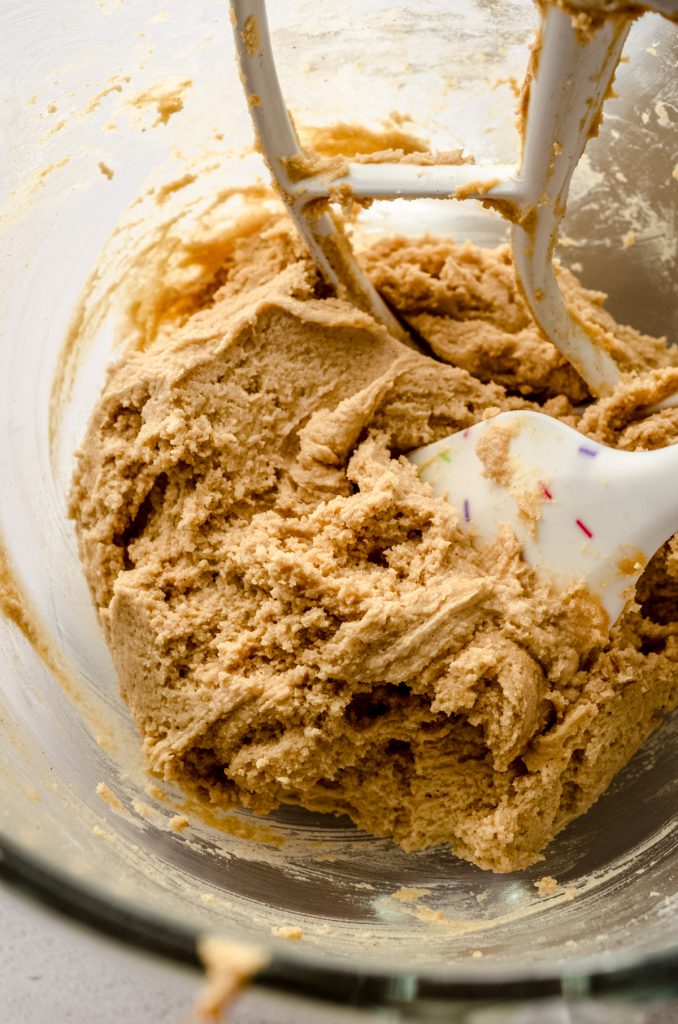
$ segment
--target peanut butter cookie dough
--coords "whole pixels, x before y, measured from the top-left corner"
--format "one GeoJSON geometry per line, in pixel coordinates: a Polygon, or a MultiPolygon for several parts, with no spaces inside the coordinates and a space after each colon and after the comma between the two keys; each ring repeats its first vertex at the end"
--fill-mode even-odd
{"type": "Polygon", "coordinates": [[[647,406],[678,387],[678,358],[662,343],[615,323],[602,307],[603,296],[586,291],[563,270],[565,292],[581,317],[595,323],[628,376],[612,397],[592,403],[583,382],[534,326],[515,287],[509,254],[438,240],[385,239],[364,255],[366,268],[382,292],[430,345],[431,356],[405,349],[365,314],[327,293],[290,230],[272,218],[266,230],[236,241],[198,307],[142,351],[128,350],[112,368],[78,456],[71,501],[85,571],[118,672],[123,693],[142,732],[149,768],[210,801],[266,812],[285,802],[350,816],[358,825],[413,850],[442,842],[483,868],[506,872],[537,862],[551,838],[591,805],[678,699],[678,536],[656,555],[638,585],[636,599],[609,633],[603,614],[583,589],[555,595],[535,579],[510,532],[501,529],[493,546],[477,547],[460,531],[458,510],[432,494],[401,455],[500,410],[534,406],[568,421],[602,442],[634,449],[678,441],[678,409],[647,415],[647,406]]]}

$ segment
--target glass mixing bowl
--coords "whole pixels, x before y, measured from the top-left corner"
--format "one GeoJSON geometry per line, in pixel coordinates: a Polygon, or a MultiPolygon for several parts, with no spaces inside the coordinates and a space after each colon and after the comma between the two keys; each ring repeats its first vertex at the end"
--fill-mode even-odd
{"type": "MultiPolygon", "coordinates": [[[[174,833],[170,824],[182,795],[144,775],[138,738],[117,690],[116,678],[84,583],[65,506],[73,457],[113,348],[111,318],[103,315],[88,347],[63,364],[63,344],[83,287],[115,226],[138,196],[198,164],[232,187],[266,174],[251,146],[251,129],[234,62],[227,5],[219,0],[167,1],[160,12],[149,0],[5,0],[0,5],[1,162],[0,522],[7,566],[0,567],[5,616],[0,622],[0,872],[33,893],[116,936],[176,960],[197,965],[196,938],[208,933],[266,945],[272,959],[256,983],[269,991],[413,1019],[546,1021],[548,1000],[566,1000],[577,1020],[642,1020],[641,1007],[678,1001],[678,718],[665,723],[589,813],[571,825],[548,849],[544,863],[513,875],[492,876],[440,850],[406,855],[387,841],[357,832],[349,822],[286,807],[262,820],[242,812],[174,833]],[[547,873],[562,886],[554,896],[540,896],[533,883],[547,873]],[[294,943],[271,936],[278,926],[299,927],[304,940],[294,943]],[[412,905],[392,897],[401,886],[428,890],[412,905]]],[[[510,160],[516,152],[511,76],[521,77],[536,16],[528,0],[396,3],[385,0],[315,3],[299,0],[269,6],[285,93],[299,126],[349,121],[376,124],[395,110],[438,149],[461,145],[480,159],[510,160]]],[[[585,283],[609,291],[611,311],[645,331],[676,335],[675,268],[675,192],[678,35],[668,23],[649,15],[637,21],[599,139],[594,139],[574,181],[561,258],[581,272],[585,283]]],[[[490,245],[505,237],[505,223],[474,205],[424,202],[374,205],[359,231],[440,232],[490,245]]],[[[225,201],[224,228],[237,213],[225,201]]],[[[124,259],[111,272],[124,276],[124,259]]]]}

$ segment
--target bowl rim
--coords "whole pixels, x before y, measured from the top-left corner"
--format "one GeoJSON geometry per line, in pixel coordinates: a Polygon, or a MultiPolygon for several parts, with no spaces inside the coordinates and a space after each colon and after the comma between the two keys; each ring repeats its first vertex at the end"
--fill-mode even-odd
{"type": "MultiPolygon", "coordinates": [[[[364,1011],[386,1010],[397,1019],[414,1019],[418,1012],[463,1004],[515,1005],[552,998],[657,1002],[678,997],[678,944],[664,951],[648,953],[598,954],[557,963],[533,961],[519,977],[514,967],[474,963],[471,974],[459,965],[426,969],[396,968],[385,970],[371,964],[359,970],[348,968],[340,961],[315,957],[304,952],[282,952],[277,943],[264,944],[270,957],[265,967],[254,976],[251,984],[267,993],[364,1011]]],[[[0,879],[23,895],[126,946],[141,949],[173,964],[200,970],[204,967],[198,951],[200,942],[206,934],[228,938],[219,929],[202,931],[154,913],[142,912],[132,904],[98,892],[22,849],[20,845],[0,832],[0,879]]]]}

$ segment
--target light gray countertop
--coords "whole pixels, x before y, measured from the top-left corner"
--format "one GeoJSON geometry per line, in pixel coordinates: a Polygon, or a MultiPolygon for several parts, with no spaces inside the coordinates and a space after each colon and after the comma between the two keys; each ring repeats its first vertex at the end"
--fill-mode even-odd
{"type": "MultiPolygon", "coordinates": [[[[127,948],[28,900],[0,883],[0,1022],[6,1024],[189,1024],[202,980],[197,973],[127,948]]],[[[247,994],[231,1014],[230,1024],[304,1024],[297,1008],[272,1004],[256,994],[247,994]]],[[[316,1021],[317,1016],[306,1016],[307,1022],[316,1021]]]]}

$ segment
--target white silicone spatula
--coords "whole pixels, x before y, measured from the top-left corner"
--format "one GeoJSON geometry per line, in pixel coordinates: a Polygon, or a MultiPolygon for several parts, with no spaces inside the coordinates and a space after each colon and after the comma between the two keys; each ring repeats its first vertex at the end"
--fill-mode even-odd
{"type": "Polygon", "coordinates": [[[582,579],[591,593],[599,598],[613,625],[633,593],[633,588],[651,556],[678,528],[678,444],[653,451],[627,452],[600,445],[557,420],[538,412],[507,412],[410,453],[409,458],[417,466],[420,477],[458,508],[462,527],[487,543],[495,540],[501,522],[509,523],[523,547],[524,558],[539,574],[561,586],[582,579]]]}

